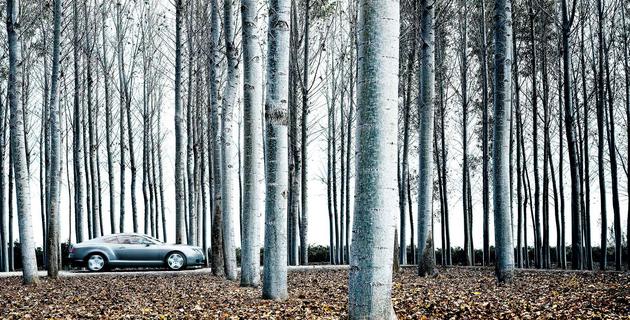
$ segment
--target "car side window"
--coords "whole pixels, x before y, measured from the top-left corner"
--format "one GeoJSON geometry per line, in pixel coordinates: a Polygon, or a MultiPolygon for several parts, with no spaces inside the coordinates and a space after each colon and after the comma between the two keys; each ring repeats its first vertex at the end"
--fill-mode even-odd
{"type": "Polygon", "coordinates": [[[153,244],[155,243],[151,240],[145,237],[140,237],[140,243],[143,244],[153,244]]]}
{"type": "Polygon", "coordinates": [[[118,237],[116,236],[111,236],[103,238],[103,243],[109,243],[114,244],[118,243],[118,237]]]}
{"type": "Polygon", "coordinates": [[[133,244],[131,237],[132,236],[120,236],[119,239],[119,243],[122,244],[133,244]]]}
{"type": "Polygon", "coordinates": [[[129,237],[130,241],[130,244],[143,244],[142,238],[137,236],[131,236],[129,237]]]}

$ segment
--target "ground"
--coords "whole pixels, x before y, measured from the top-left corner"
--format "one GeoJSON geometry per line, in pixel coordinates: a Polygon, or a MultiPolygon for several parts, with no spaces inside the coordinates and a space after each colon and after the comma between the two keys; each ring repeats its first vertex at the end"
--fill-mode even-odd
{"type": "MultiPolygon", "coordinates": [[[[119,272],[112,274],[77,276],[65,276],[55,281],[44,279],[36,286],[23,286],[19,277],[0,278],[0,318],[17,319],[30,318],[80,318],[84,319],[123,318],[219,318],[334,319],[347,317],[347,270],[309,269],[289,273],[289,299],[283,303],[261,300],[261,288],[240,288],[238,283],[218,279],[206,272],[155,273],[119,272]]],[[[405,268],[394,278],[393,301],[398,318],[477,318],[481,319],[498,318],[572,318],[587,318],[630,319],[630,273],[609,273],[542,271],[518,271],[511,286],[497,286],[490,268],[454,268],[440,269],[439,276],[431,278],[418,278],[412,268],[405,268]]]]}

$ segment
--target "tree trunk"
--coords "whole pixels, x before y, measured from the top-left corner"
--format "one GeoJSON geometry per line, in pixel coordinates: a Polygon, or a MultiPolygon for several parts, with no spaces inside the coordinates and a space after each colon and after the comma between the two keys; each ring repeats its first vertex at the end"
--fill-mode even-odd
{"type": "Polygon", "coordinates": [[[114,171],[113,148],[113,139],[112,135],[113,125],[111,104],[110,91],[110,75],[111,67],[108,61],[106,31],[107,10],[103,7],[102,12],[102,22],[101,26],[102,38],[102,58],[103,76],[105,95],[105,104],[106,130],[106,141],[107,159],[108,175],[109,197],[110,230],[111,234],[116,233],[115,213],[115,188],[114,171]]]}
{"type": "Polygon", "coordinates": [[[462,143],[463,147],[462,182],[462,200],[464,231],[464,253],[466,265],[472,265],[473,253],[469,251],[471,235],[469,233],[469,224],[468,199],[470,196],[468,193],[468,140],[468,134],[467,130],[468,124],[468,113],[467,78],[468,66],[467,43],[468,38],[467,29],[468,22],[467,9],[467,1],[463,0],[462,4],[460,21],[461,25],[460,33],[461,33],[460,51],[461,59],[461,68],[460,72],[461,76],[462,122],[462,143]]]}
{"type": "MultiPolygon", "coordinates": [[[[413,69],[416,56],[416,45],[417,41],[412,41],[412,46],[411,51],[407,59],[406,74],[406,79],[404,96],[403,115],[403,133],[402,156],[402,168],[400,176],[400,185],[399,187],[401,196],[400,203],[400,244],[401,248],[400,252],[399,261],[401,265],[407,264],[406,223],[408,208],[408,200],[409,196],[407,188],[409,173],[409,165],[408,161],[409,147],[410,116],[411,110],[411,86],[414,72],[413,69]]],[[[410,219],[410,225],[414,222],[410,219]]]]}
{"type": "Polygon", "coordinates": [[[266,148],[265,153],[267,161],[266,172],[265,234],[263,299],[284,300],[288,297],[287,287],[286,216],[287,203],[286,199],[288,191],[288,148],[287,133],[288,112],[287,108],[288,92],[290,18],[290,0],[275,0],[270,3],[269,12],[268,43],[267,78],[265,110],[266,130],[265,129],[266,148]]]}
{"type": "MultiPolygon", "coordinates": [[[[550,157],[548,145],[550,144],[550,140],[549,129],[550,131],[549,119],[550,115],[549,108],[549,88],[547,61],[547,43],[546,39],[543,39],[542,48],[542,57],[541,61],[542,73],[542,88],[543,120],[543,177],[542,200],[542,243],[541,264],[542,268],[548,269],[550,267],[549,260],[550,256],[549,251],[549,212],[550,208],[549,201],[549,162],[546,160],[550,157]]],[[[546,19],[543,19],[543,33],[547,32],[546,19]]]]}
{"type": "Polygon", "coordinates": [[[495,25],[494,42],[495,51],[494,68],[494,109],[493,134],[494,138],[493,151],[493,201],[495,232],[495,239],[496,273],[499,283],[508,283],[512,281],[514,264],[512,240],[509,191],[509,173],[510,167],[508,153],[510,133],[509,135],[511,111],[511,88],[512,34],[512,13],[510,0],[496,0],[494,21],[495,25]]]}
{"type": "Polygon", "coordinates": [[[61,137],[59,121],[59,95],[58,84],[60,69],[60,45],[61,23],[62,0],[55,0],[53,6],[54,19],[52,69],[51,78],[51,91],[49,107],[50,145],[50,172],[47,173],[50,178],[48,201],[46,208],[48,209],[47,252],[47,256],[48,276],[54,279],[58,276],[58,268],[61,261],[60,244],[60,224],[59,207],[60,203],[61,157],[60,143],[61,137]]]}
{"type": "MultiPolygon", "coordinates": [[[[8,236],[9,254],[9,271],[15,271],[15,254],[14,231],[14,190],[15,192],[14,185],[15,180],[14,177],[14,170],[13,159],[15,156],[13,150],[12,142],[10,142],[9,158],[8,189],[8,204],[9,208],[8,212],[9,230],[8,236]]],[[[10,101],[7,101],[10,108],[10,101]]],[[[9,91],[9,85],[6,90],[9,91]]],[[[11,122],[9,122],[9,126],[11,126],[11,122]]],[[[11,136],[8,138],[11,139],[11,136]]]]}
{"type": "Polygon", "coordinates": [[[483,223],[483,257],[482,262],[484,266],[488,266],[490,262],[489,229],[489,174],[488,167],[489,163],[488,144],[489,139],[488,120],[488,76],[487,63],[486,16],[485,1],[481,0],[481,17],[480,21],[481,29],[481,58],[480,65],[481,63],[482,83],[481,82],[482,90],[482,169],[483,223]]]}
{"type": "MultiPolygon", "coordinates": [[[[303,36],[304,40],[303,74],[302,91],[302,105],[301,122],[300,126],[301,132],[300,136],[301,140],[301,150],[300,154],[301,158],[301,175],[300,194],[301,198],[300,202],[301,206],[300,211],[300,263],[303,265],[308,265],[308,223],[309,219],[308,214],[308,150],[307,142],[308,136],[308,123],[307,119],[309,111],[309,50],[310,4],[310,0],[304,0],[304,32],[303,36]]],[[[350,129],[348,134],[350,135],[350,129]]]]}
{"type": "Polygon", "coordinates": [[[336,260],[335,241],[336,238],[334,230],[336,229],[335,223],[332,204],[332,136],[333,132],[332,127],[332,107],[328,105],[327,116],[328,126],[327,131],[328,135],[327,136],[327,205],[329,220],[329,259],[330,264],[337,264],[336,260]]]}
{"type": "Polygon", "coordinates": [[[234,129],[235,119],[235,104],[238,84],[239,80],[238,59],[239,55],[235,40],[234,12],[232,0],[226,0],[224,3],[224,32],[227,61],[227,82],[224,91],[224,96],[221,122],[222,132],[221,136],[222,146],[222,187],[223,223],[223,242],[226,277],[230,280],[237,280],[236,249],[234,230],[236,214],[239,212],[237,198],[233,196],[233,189],[238,177],[238,154],[237,143],[239,139],[239,131],[234,129]]]}
{"type": "Polygon", "coordinates": [[[601,254],[600,263],[600,269],[605,271],[607,263],[607,231],[608,225],[607,220],[606,197],[604,158],[604,143],[605,139],[604,132],[604,114],[605,110],[604,89],[604,61],[603,14],[603,0],[597,0],[598,24],[598,29],[597,33],[598,41],[598,46],[597,50],[598,54],[597,89],[597,119],[598,141],[598,176],[600,195],[601,231],[601,235],[600,250],[601,254]]]}
{"type": "Polygon", "coordinates": [[[219,75],[220,69],[219,44],[220,26],[218,0],[211,0],[212,9],[211,16],[211,51],[210,88],[212,115],[212,122],[211,126],[213,135],[212,139],[213,143],[212,147],[213,153],[212,163],[213,179],[213,192],[214,204],[212,224],[212,259],[211,268],[215,276],[223,277],[225,274],[224,266],[222,208],[222,201],[221,194],[222,190],[221,153],[221,139],[220,121],[221,115],[219,99],[219,90],[220,80],[219,75]]]}
{"type": "MultiPolygon", "coordinates": [[[[627,132],[627,140],[628,150],[630,150],[630,76],[629,51],[628,31],[625,31],[623,39],[624,74],[625,76],[625,91],[626,113],[627,120],[626,124],[627,132]]],[[[630,200],[628,203],[628,219],[627,217],[626,243],[627,269],[630,270],[630,200]]],[[[622,21],[624,30],[628,30],[628,27],[626,19],[626,7],[622,5],[622,21]]],[[[628,161],[627,166],[629,172],[627,176],[630,177],[630,157],[626,160],[628,161]]],[[[630,190],[630,178],[627,178],[627,190],[630,190]]]]}
{"type": "Polygon", "coordinates": [[[81,138],[80,121],[80,94],[79,63],[79,52],[80,48],[78,24],[78,14],[77,3],[73,2],[73,52],[74,74],[74,99],[73,122],[73,158],[74,178],[75,216],[76,238],[78,243],[85,241],[88,236],[86,228],[86,217],[83,211],[83,167],[81,162],[83,157],[81,138]]]}
{"type": "Polygon", "coordinates": [[[418,203],[418,225],[417,229],[418,235],[418,276],[431,276],[436,272],[433,253],[432,210],[433,188],[433,151],[434,103],[435,71],[434,66],[435,62],[434,43],[434,4],[424,0],[421,3],[421,27],[420,34],[421,48],[420,52],[421,66],[419,76],[420,90],[418,102],[419,122],[419,148],[418,203]]]}
{"type": "MultiPolygon", "coordinates": [[[[182,127],[183,125],[183,116],[181,106],[181,25],[183,5],[182,0],[176,0],[175,6],[176,12],[175,57],[175,139],[176,143],[175,170],[175,199],[176,203],[175,224],[175,243],[180,244],[184,243],[185,229],[184,217],[185,213],[184,172],[184,151],[182,127]]],[[[160,169],[160,177],[162,172],[160,169]]]]}
{"type": "Polygon", "coordinates": [[[534,36],[535,32],[534,22],[538,13],[534,14],[533,1],[530,1],[528,11],[529,9],[529,25],[531,52],[532,84],[532,110],[533,126],[532,131],[533,153],[534,188],[534,212],[535,244],[535,263],[537,268],[541,268],[542,256],[542,252],[541,248],[542,242],[542,238],[540,232],[541,228],[540,213],[540,178],[538,160],[538,120],[539,116],[538,114],[537,61],[537,50],[536,41],[534,36]]]}
{"type": "Polygon", "coordinates": [[[396,180],[395,167],[390,165],[396,161],[397,119],[397,103],[399,39],[399,1],[385,2],[360,0],[359,5],[359,20],[357,30],[364,30],[358,34],[358,93],[356,172],[355,206],[353,230],[358,236],[352,238],[350,264],[349,297],[349,315],[351,319],[396,319],[391,300],[393,240],[396,224],[395,214],[396,200],[396,180]]]}
{"type": "MultiPolygon", "coordinates": [[[[572,207],[572,251],[580,249],[579,257],[574,257],[574,263],[579,259],[581,264],[581,260],[586,260],[585,268],[592,271],[592,257],[590,227],[590,183],[589,128],[589,105],[587,101],[586,72],[585,51],[585,43],[584,32],[586,19],[581,19],[580,28],[580,58],[582,85],[583,107],[584,138],[582,144],[583,172],[583,176],[577,176],[574,178],[580,178],[579,183],[580,199],[577,203],[580,210],[579,212],[573,212],[573,203],[572,207]],[[582,252],[582,238],[583,234],[586,247],[586,252],[582,252]],[[580,225],[575,224],[579,218],[580,225]],[[580,240],[578,243],[573,240],[580,240]]],[[[578,152],[579,148],[576,144],[574,147],[575,152],[578,152]]],[[[568,65],[569,61],[565,61],[563,56],[563,63],[568,65]]],[[[565,46],[563,28],[563,47],[565,46]]],[[[581,9],[581,15],[587,11],[581,9]]],[[[571,142],[567,140],[567,145],[570,146],[571,142]]],[[[577,172],[582,173],[582,169],[577,172]]],[[[568,46],[568,37],[566,43],[568,46]]],[[[566,122],[566,113],[565,115],[565,124],[566,122]]],[[[564,106],[566,111],[567,105],[564,106]]],[[[576,105],[576,109],[580,108],[576,105]]],[[[572,156],[569,156],[570,161],[572,156]]]]}
{"type": "Polygon", "coordinates": [[[2,262],[0,270],[7,273],[9,270],[9,247],[10,243],[9,236],[9,224],[8,209],[11,205],[11,201],[7,207],[6,188],[7,190],[6,184],[5,167],[7,151],[6,144],[6,136],[9,112],[3,102],[4,99],[0,99],[0,178],[0,245],[2,262]]]}
{"type": "Polygon", "coordinates": [[[120,191],[119,200],[120,204],[119,225],[118,231],[122,233],[125,232],[125,195],[126,191],[125,182],[125,145],[124,130],[125,96],[124,92],[125,83],[123,69],[124,71],[124,65],[122,61],[124,56],[123,31],[122,21],[123,21],[121,4],[117,2],[116,27],[117,47],[118,59],[119,87],[119,111],[119,127],[120,159],[120,191]]]}
{"type": "Polygon", "coordinates": [[[260,133],[262,129],[262,99],[263,95],[262,70],[262,54],[259,42],[258,27],[258,0],[241,0],[241,16],[243,23],[242,31],[243,47],[243,68],[244,72],[243,87],[244,156],[243,160],[243,230],[241,270],[241,286],[257,287],[260,283],[260,261],[259,224],[264,211],[264,166],[263,141],[260,133]]]}
{"type": "Polygon", "coordinates": [[[7,0],[7,19],[6,24],[7,28],[9,64],[8,77],[8,99],[11,116],[10,122],[11,138],[12,165],[14,169],[19,228],[21,247],[23,284],[33,284],[38,282],[33,226],[30,208],[30,187],[26,154],[23,109],[19,106],[21,101],[22,77],[20,66],[22,62],[20,43],[20,28],[19,1],[13,0],[7,0]]]}
{"type": "Polygon", "coordinates": [[[613,105],[614,101],[610,76],[609,53],[610,48],[606,45],[605,56],[606,88],[608,95],[608,110],[607,117],[610,121],[607,121],[608,145],[609,149],[609,160],[611,168],[611,178],[614,221],[615,253],[615,268],[617,271],[621,271],[622,258],[622,251],[621,218],[619,200],[618,175],[617,160],[617,151],[615,139],[615,117],[613,105]]]}
{"type": "MultiPolygon", "coordinates": [[[[101,237],[100,213],[98,203],[99,191],[97,181],[98,163],[96,159],[98,147],[95,127],[95,123],[93,93],[93,77],[92,58],[94,45],[90,37],[90,30],[85,32],[86,62],[86,74],[87,78],[86,85],[87,96],[88,130],[89,136],[87,140],[89,149],[89,167],[91,182],[89,191],[91,195],[92,233],[92,237],[101,237]]],[[[90,25],[87,3],[84,3],[85,20],[86,28],[90,25]]]]}
{"type": "Polygon", "coordinates": [[[521,132],[522,128],[521,123],[520,92],[520,87],[518,69],[518,47],[516,41],[516,34],[513,34],[512,40],[513,58],[513,67],[514,91],[514,96],[516,123],[516,153],[517,157],[516,161],[517,189],[517,231],[516,262],[518,268],[523,268],[524,253],[523,248],[527,245],[523,243],[523,239],[524,221],[524,215],[526,212],[526,208],[523,202],[523,188],[521,150],[521,132]]]}
{"type": "Polygon", "coordinates": [[[186,233],[187,244],[196,245],[196,231],[197,219],[195,213],[196,204],[194,191],[195,187],[195,177],[194,169],[197,158],[194,155],[194,136],[193,121],[194,111],[193,100],[195,96],[193,89],[194,82],[193,75],[197,72],[194,65],[195,53],[193,34],[195,31],[193,26],[194,8],[196,2],[188,1],[186,10],[188,14],[186,36],[187,34],[188,60],[188,65],[186,113],[186,198],[185,202],[187,210],[186,233]]]}

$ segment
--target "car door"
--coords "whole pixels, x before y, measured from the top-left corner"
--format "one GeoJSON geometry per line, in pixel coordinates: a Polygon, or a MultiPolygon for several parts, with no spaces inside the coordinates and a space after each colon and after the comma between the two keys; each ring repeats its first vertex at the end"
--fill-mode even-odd
{"type": "Polygon", "coordinates": [[[157,263],[161,263],[164,261],[165,251],[164,253],[165,248],[162,244],[153,240],[148,237],[140,236],[139,242],[143,245],[143,259],[146,261],[152,261],[157,263]]]}
{"type": "Polygon", "coordinates": [[[125,261],[148,261],[147,256],[145,252],[145,244],[142,244],[141,237],[134,235],[123,235],[119,237],[119,244],[116,250],[116,253],[119,259],[125,261]]]}

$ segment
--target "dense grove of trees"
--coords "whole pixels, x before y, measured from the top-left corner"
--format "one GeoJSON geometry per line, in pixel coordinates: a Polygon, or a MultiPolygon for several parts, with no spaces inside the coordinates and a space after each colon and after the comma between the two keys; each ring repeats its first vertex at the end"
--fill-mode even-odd
{"type": "Polygon", "coordinates": [[[351,318],[392,318],[391,295],[392,264],[416,264],[419,276],[434,275],[436,263],[454,264],[453,226],[462,228],[464,265],[495,265],[499,282],[510,282],[515,267],[621,270],[630,227],[622,231],[622,215],[629,215],[630,122],[629,2],[621,0],[456,0],[415,1],[327,0],[176,0],[171,2],[122,0],[5,1],[6,42],[2,49],[0,97],[0,270],[14,270],[14,241],[19,241],[25,283],[37,282],[36,239],[44,244],[45,267],[50,277],[57,277],[61,260],[60,241],[79,242],[113,232],[142,232],[164,240],[203,246],[215,275],[236,281],[239,262],[241,286],[260,286],[260,237],[264,232],[263,298],[278,300],[287,299],[287,265],[308,264],[309,221],[329,218],[329,263],[350,265],[349,305],[351,318]],[[309,210],[309,183],[313,183],[312,158],[324,164],[327,213],[309,210]],[[40,205],[43,234],[34,233],[32,206],[40,205]],[[174,194],[166,194],[172,165],[164,159],[173,159],[174,194]],[[473,243],[480,222],[482,244],[473,243]],[[313,150],[318,140],[326,143],[325,150],[313,150]],[[40,204],[30,195],[39,187],[40,204]],[[173,134],[174,150],[164,145],[173,134]],[[61,223],[67,224],[68,235],[61,235],[61,223]],[[599,248],[599,261],[594,261],[594,245],[599,248]],[[17,217],[19,238],[13,234],[17,217]]]}

